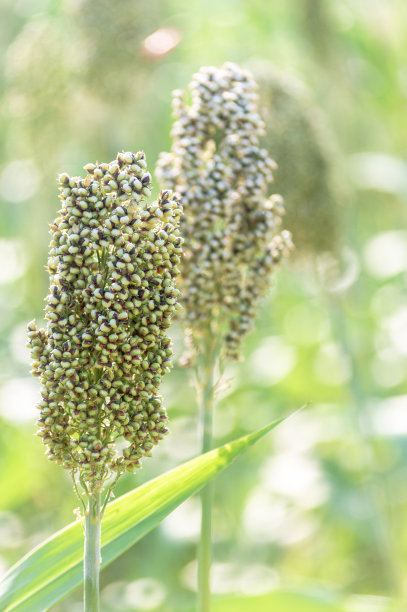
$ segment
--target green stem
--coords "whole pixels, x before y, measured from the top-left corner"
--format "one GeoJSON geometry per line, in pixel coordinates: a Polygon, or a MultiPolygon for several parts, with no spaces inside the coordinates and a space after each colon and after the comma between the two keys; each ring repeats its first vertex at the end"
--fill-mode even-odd
{"type": "MultiPolygon", "coordinates": [[[[210,586],[211,551],[212,531],[212,510],[213,486],[211,482],[203,490],[201,494],[201,508],[202,512],[201,523],[201,530],[198,560],[198,608],[199,612],[209,612],[211,595],[210,586]]],[[[199,399],[201,434],[201,445],[202,453],[206,453],[212,449],[213,436],[213,421],[214,399],[215,383],[214,379],[217,356],[215,348],[208,346],[204,366],[202,369],[202,380],[199,380],[199,399]]]]}
{"type": "Polygon", "coordinates": [[[97,491],[89,496],[89,501],[85,524],[84,570],[84,612],[99,612],[100,608],[99,599],[99,580],[101,553],[101,492],[97,491]]]}

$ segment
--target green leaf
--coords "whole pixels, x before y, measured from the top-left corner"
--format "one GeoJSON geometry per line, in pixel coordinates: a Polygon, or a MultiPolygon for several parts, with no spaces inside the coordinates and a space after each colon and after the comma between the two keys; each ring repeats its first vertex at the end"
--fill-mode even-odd
{"type": "MultiPolygon", "coordinates": [[[[210,480],[229,465],[241,453],[265,435],[285,419],[283,418],[254,433],[245,436],[196,458],[137,488],[107,505],[106,511],[102,526],[102,568],[106,566],[156,526],[179,505],[200,489],[210,480]]],[[[12,567],[0,583],[0,609],[5,612],[43,612],[82,583],[83,529],[81,523],[77,522],[71,524],[51,537],[32,551],[12,567]]]]}
{"type": "Polygon", "coordinates": [[[273,610],[280,612],[346,612],[344,608],[328,601],[323,598],[305,593],[284,591],[276,591],[266,595],[247,597],[249,596],[229,597],[214,599],[212,606],[214,612],[246,612],[249,610],[252,612],[269,612],[273,610]]]}
{"type": "Polygon", "coordinates": [[[394,612],[401,609],[395,601],[387,598],[367,595],[344,597],[339,588],[337,592],[322,590],[319,584],[304,591],[278,589],[267,594],[255,596],[236,596],[214,597],[211,606],[212,612],[260,612],[350,612],[357,609],[374,612],[394,612]]]}

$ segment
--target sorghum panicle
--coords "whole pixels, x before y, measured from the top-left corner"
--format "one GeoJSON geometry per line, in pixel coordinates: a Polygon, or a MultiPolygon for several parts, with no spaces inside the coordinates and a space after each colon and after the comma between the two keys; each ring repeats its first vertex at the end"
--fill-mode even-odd
{"type": "Polygon", "coordinates": [[[171,152],[161,154],[157,170],[162,182],[177,190],[182,196],[184,211],[181,227],[185,242],[185,256],[182,267],[182,287],[185,322],[193,353],[199,354],[209,328],[223,346],[223,356],[232,359],[239,358],[241,341],[251,328],[261,298],[269,288],[271,273],[292,247],[290,232],[279,230],[284,209],[281,197],[277,195],[266,197],[275,164],[260,144],[260,138],[264,133],[264,126],[257,110],[256,84],[249,73],[228,62],[219,69],[212,67],[204,67],[195,75],[190,87],[192,101],[189,105],[182,91],[173,92],[173,105],[175,120],[172,132],[173,142],[171,152]]]}
{"type": "Polygon", "coordinates": [[[34,321],[29,324],[28,333],[33,361],[33,375],[40,377],[42,397],[39,434],[48,448],[48,457],[81,477],[91,491],[101,487],[104,480],[114,472],[132,471],[166,432],[166,414],[158,391],[161,379],[170,367],[171,350],[166,331],[177,303],[178,290],[175,286],[182,246],[179,230],[179,219],[182,211],[179,197],[163,190],[156,202],[147,204],[141,200],[150,194],[151,176],[147,171],[144,153],[118,153],[114,162],[86,165],[86,179],[61,174],[59,178],[62,207],[50,230],[51,238],[48,265],[50,292],[46,299],[45,317],[48,322],[46,329],[38,329],[34,321]]]}
{"type": "Polygon", "coordinates": [[[273,148],[273,154],[278,164],[278,171],[275,178],[275,188],[284,194],[287,209],[285,224],[293,234],[296,246],[295,259],[326,252],[338,254],[340,250],[342,232],[340,214],[341,205],[351,200],[345,168],[333,134],[331,133],[323,115],[322,109],[318,108],[304,84],[294,78],[267,66],[266,70],[260,74],[259,82],[267,128],[267,140],[273,148]]]}

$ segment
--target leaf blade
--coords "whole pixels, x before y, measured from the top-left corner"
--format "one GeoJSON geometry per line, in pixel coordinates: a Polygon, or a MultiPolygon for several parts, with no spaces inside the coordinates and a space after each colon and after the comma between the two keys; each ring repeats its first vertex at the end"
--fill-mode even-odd
{"type": "MultiPolygon", "coordinates": [[[[144,484],[108,504],[102,526],[102,569],[106,566],[156,526],[179,505],[232,463],[237,456],[273,429],[286,418],[282,418],[259,430],[195,458],[144,484]]],[[[32,612],[42,612],[64,597],[82,583],[83,530],[80,523],[76,522],[67,526],[30,552],[13,567],[0,582],[0,608],[6,612],[25,612],[28,608],[32,612]]]]}

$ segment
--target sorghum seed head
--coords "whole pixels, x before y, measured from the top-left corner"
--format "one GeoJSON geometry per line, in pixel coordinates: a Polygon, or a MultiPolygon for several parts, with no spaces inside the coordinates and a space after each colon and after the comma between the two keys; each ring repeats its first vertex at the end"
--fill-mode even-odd
{"type": "Polygon", "coordinates": [[[281,197],[266,195],[275,165],[260,144],[260,138],[264,132],[264,126],[257,109],[256,84],[249,73],[229,62],[219,69],[211,67],[202,68],[195,76],[190,86],[192,102],[188,105],[181,91],[173,92],[175,121],[172,131],[173,143],[171,152],[160,154],[157,171],[162,183],[176,189],[182,196],[184,211],[181,227],[185,242],[181,276],[186,336],[189,341],[192,354],[198,354],[209,329],[223,344],[223,356],[232,359],[239,357],[242,338],[247,334],[255,317],[259,301],[269,288],[270,276],[274,269],[292,248],[290,233],[280,229],[284,209],[281,197]]]}
{"type": "Polygon", "coordinates": [[[331,133],[323,115],[322,109],[318,108],[304,84],[290,76],[281,73],[271,66],[260,75],[259,82],[267,128],[266,138],[273,148],[273,154],[278,164],[278,171],[275,177],[275,185],[277,190],[283,193],[287,208],[285,223],[293,235],[296,247],[295,256],[297,258],[325,252],[338,253],[341,241],[340,211],[342,203],[351,200],[346,180],[343,180],[345,170],[341,161],[341,156],[335,145],[335,138],[331,133]]]}
{"type": "Polygon", "coordinates": [[[50,292],[46,299],[45,317],[48,322],[46,329],[38,329],[34,321],[28,325],[28,335],[33,361],[33,372],[42,382],[42,400],[40,404],[39,434],[48,448],[48,457],[71,471],[78,471],[90,490],[98,489],[113,472],[132,471],[166,432],[163,424],[166,419],[159,394],[159,383],[170,366],[171,349],[166,332],[170,318],[177,306],[178,290],[175,285],[182,247],[179,231],[179,221],[182,210],[179,197],[166,191],[164,207],[161,195],[157,202],[145,203],[134,179],[146,185],[152,180],[146,169],[144,153],[118,153],[117,159],[109,164],[87,164],[87,178],[71,177],[62,173],[59,178],[62,207],[51,229],[48,265],[50,292]],[[124,438],[129,445],[122,452],[115,444],[124,438]]]}

